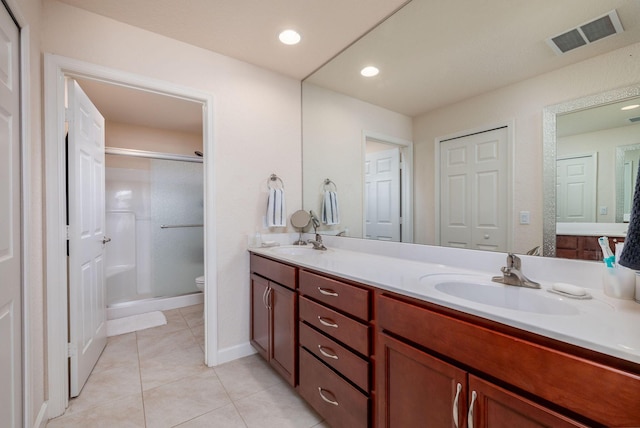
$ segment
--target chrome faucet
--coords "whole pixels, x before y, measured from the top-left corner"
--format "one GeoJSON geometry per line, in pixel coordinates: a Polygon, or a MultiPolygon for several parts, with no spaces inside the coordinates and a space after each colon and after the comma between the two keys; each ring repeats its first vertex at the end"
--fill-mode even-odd
{"type": "Polygon", "coordinates": [[[320,226],[320,222],[314,212],[310,210],[311,221],[312,223],[315,235],[315,240],[311,239],[307,240],[307,242],[312,244],[314,250],[327,250],[326,246],[322,243],[322,236],[317,232],[317,228],[320,226]]]}
{"type": "Polygon", "coordinates": [[[504,284],[537,289],[541,288],[540,284],[527,278],[522,271],[521,264],[521,259],[512,253],[508,253],[507,260],[507,266],[502,267],[503,276],[496,276],[492,278],[492,281],[504,284]]]}

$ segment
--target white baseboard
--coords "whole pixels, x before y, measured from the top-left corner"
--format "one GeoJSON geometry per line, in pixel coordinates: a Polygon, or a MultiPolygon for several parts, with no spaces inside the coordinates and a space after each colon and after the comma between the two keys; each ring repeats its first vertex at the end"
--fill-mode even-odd
{"type": "Polygon", "coordinates": [[[47,407],[48,402],[44,402],[41,407],[39,411],[35,421],[34,420],[33,428],[45,428],[48,422],[48,405],[47,407]]]}
{"type": "Polygon", "coordinates": [[[249,342],[246,343],[218,350],[218,364],[222,364],[231,361],[251,355],[255,354],[256,350],[251,346],[249,342]]]}

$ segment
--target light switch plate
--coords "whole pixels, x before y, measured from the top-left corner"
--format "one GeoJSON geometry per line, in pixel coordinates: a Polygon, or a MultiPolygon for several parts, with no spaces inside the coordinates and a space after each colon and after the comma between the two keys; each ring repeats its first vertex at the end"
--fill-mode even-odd
{"type": "Polygon", "coordinates": [[[528,211],[520,211],[520,224],[522,225],[526,225],[530,224],[530,212],[528,211]]]}

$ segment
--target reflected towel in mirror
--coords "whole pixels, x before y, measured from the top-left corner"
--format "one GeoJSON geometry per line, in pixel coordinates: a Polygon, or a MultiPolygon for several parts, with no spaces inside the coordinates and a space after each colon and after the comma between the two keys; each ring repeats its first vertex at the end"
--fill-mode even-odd
{"type": "Polygon", "coordinates": [[[624,246],[619,260],[619,264],[633,270],[640,270],[640,170],[639,168],[633,199],[633,203],[631,209],[631,215],[626,237],[625,236],[624,246]]]}
{"type": "Polygon", "coordinates": [[[336,225],[340,223],[338,200],[336,191],[325,190],[323,199],[321,216],[322,218],[322,223],[329,225],[336,225]]]}
{"type": "Polygon", "coordinates": [[[270,188],[269,193],[267,211],[267,227],[286,227],[286,218],[285,197],[283,189],[270,188]]]}

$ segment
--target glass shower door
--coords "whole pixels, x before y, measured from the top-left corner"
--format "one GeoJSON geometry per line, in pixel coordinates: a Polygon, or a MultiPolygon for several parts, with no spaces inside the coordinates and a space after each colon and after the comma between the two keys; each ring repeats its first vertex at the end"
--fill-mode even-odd
{"type": "Polygon", "coordinates": [[[151,163],[151,196],[150,200],[151,224],[151,291],[154,297],[176,296],[196,292],[195,279],[204,274],[203,183],[203,164],[198,163],[153,159],[151,163]]]}

